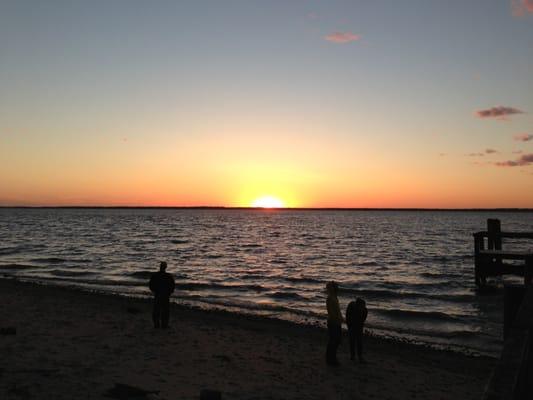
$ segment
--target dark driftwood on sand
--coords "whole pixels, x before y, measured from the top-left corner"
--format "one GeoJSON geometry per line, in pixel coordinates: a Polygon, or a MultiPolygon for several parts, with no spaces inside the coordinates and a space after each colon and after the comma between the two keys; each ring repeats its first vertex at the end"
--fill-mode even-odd
{"type": "Polygon", "coordinates": [[[118,399],[143,399],[150,394],[156,394],[160,391],[152,391],[125,384],[115,383],[115,386],[107,391],[103,396],[118,399]]]}

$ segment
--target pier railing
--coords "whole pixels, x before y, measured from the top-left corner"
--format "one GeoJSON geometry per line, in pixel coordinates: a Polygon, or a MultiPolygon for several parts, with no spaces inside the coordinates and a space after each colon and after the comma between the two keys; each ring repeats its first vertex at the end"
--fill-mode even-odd
{"type": "Polygon", "coordinates": [[[523,276],[525,285],[530,285],[533,275],[533,248],[529,251],[511,251],[502,249],[503,239],[507,238],[512,239],[533,239],[533,232],[502,232],[500,228],[500,221],[496,219],[487,220],[488,230],[474,233],[475,282],[478,287],[485,286],[487,277],[506,275],[514,275],[523,276]],[[520,260],[525,261],[521,264],[510,264],[505,262],[510,260],[520,260]]]}

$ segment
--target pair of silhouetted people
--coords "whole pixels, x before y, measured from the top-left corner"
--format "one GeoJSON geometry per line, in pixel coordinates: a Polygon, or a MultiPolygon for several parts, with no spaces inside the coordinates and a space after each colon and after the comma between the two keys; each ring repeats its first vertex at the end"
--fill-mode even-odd
{"type": "MultiPolygon", "coordinates": [[[[332,281],[327,283],[326,287],[327,295],[327,300],[326,302],[328,315],[327,324],[329,340],[328,341],[326,355],[326,361],[328,365],[339,365],[336,354],[342,338],[342,323],[344,319],[341,312],[338,299],[338,284],[332,281]]],[[[357,298],[356,300],[349,303],[346,312],[346,321],[348,328],[351,360],[355,360],[355,347],[357,347],[358,358],[360,362],[365,362],[362,355],[363,351],[363,347],[362,343],[364,323],[367,317],[367,310],[364,300],[357,298]]]]}
{"type": "Polygon", "coordinates": [[[171,274],[166,272],[167,264],[166,262],[161,262],[159,271],[152,274],[149,284],[150,289],[154,295],[154,300],[152,317],[155,329],[160,327],[164,329],[168,328],[169,316],[169,298],[175,288],[175,282],[171,274]]]}

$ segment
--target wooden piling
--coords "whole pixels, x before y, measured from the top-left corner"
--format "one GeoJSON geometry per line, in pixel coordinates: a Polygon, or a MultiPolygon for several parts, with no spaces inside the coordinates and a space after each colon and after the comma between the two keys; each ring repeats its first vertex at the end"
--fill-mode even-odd
{"type": "Polygon", "coordinates": [[[533,250],[526,251],[502,250],[503,238],[520,239],[533,239],[533,232],[501,232],[501,222],[497,219],[487,219],[487,231],[478,232],[474,233],[474,267],[475,283],[478,288],[483,288],[486,284],[487,277],[507,275],[516,275],[524,277],[524,285],[530,285],[533,280],[533,250]],[[514,260],[524,261],[523,264],[505,262],[514,260]],[[485,247],[485,238],[487,238],[487,242],[485,247]]]}
{"type": "Polygon", "coordinates": [[[508,337],[511,327],[515,319],[519,309],[522,303],[526,290],[525,286],[521,285],[514,284],[510,284],[504,286],[504,340],[508,337]]]}

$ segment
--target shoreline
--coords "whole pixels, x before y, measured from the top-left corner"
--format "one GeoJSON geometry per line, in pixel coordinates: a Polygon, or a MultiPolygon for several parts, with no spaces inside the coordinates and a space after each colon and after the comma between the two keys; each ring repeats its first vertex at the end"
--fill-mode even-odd
{"type": "Polygon", "coordinates": [[[26,393],[32,398],[73,398],[83,391],[91,399],[98,399],[115,383],[124,383],[150,390],[161,390],[160,399],[197,398],[201,389],[216,389],[221,391],[224,399],[273,398],[358,398],[410,399],[416,397],[442,399],[477,399],[481,397],[484,387],[497,360],[486,356],[468,356],[457,352],[434,349],[401,341],[367,336],[365,340],[365,355],[370,364],[351,363],[348,358],[347,340],[344,336],[339,352],[341,367],[333,369],[325,365],[324,355],[327,338],[325,329],[261,316],[237,314],[221,310],[206,310],[175,304],[171,306],[171,331],[162,331],[151,328],[151,300],[104,293],[93,293],[75,288],[43,285],[0,278],[0,300],[4,305],[0,314],[3,327],[16,327],[17,335],[0,337],[0,348],[5,356],[0,362],[0,391],[6,399],[22,398],[15,393],[26,393]]]}
{"type": "MultiPolygon", "coordinates": [[[[182,310],[191,312],[227,314],[231,318],[243,318],[266,323],[285,323],[290,325],[327,331],[325,313],[323,320],[311,319],[298,320],[257,314],[235,306],[206,303],[198,301],[196,305],[194,301],[177,302],[184,299],[177,297],[170,297],[172,306],[182,310]]],[[[483,352],[464,346],[434,342],[426,342],[408,336],[409,334],[395,336],[383,330],[365,327],[365,336],[374,340],[405,344],[437,351],[449,352],[464,355],[470,357],[484,357],[495,359],[499,358],[499,352],[494,355],[490,352],[483,352]]],[[[37,278],[25,277],[21,278],[0,274],[0,281],[5,280],[18,282],[24,284],[56,288],[77,292],[83,292],[100,296],[118,297],[146,301],[151,301],[151,295],[147,291],[146,295],[121,292],[114,292],[80,285],[59,283],[53,280],[44,280],[37,278]]],[[[343,333],[347,334],[347,327],[343,325],[343,333]]]]}

